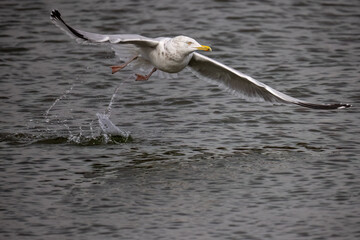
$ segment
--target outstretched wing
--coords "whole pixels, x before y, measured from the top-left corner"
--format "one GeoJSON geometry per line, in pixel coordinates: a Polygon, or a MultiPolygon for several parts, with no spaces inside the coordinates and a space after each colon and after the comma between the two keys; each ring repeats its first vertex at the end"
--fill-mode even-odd
{"type": "Polygon", "coordinates": [[[317,109],[338,109],[351,107],[351,105],[339,103],[333,104],[317,104],[311,103],[294,98],[278,91],[240,72],[212,59],[198,53],[194,53],[189,65],[195,74],[200,75],[199,77],[204,77],[224,88],[230,91],[246,98],[263,101],[283,103],[290,103],[299,105],[305,107],[317,109]]]}
{"type": "Polygon", "coordinates": [[[106,35],[88,32],[76,29],[70,26],[61,18],[61,13],[57,10],[52,10],[51,15],[51,19],[54,23],[54,24],[67,33],[71,36],[82,40],[87,42],[100,43],[109,42],[115,44],[133,44],[139,47],[156,47],[159,41],[156,39],[148,38],[140,35],[132,34],[120,34],[106,35]]]}

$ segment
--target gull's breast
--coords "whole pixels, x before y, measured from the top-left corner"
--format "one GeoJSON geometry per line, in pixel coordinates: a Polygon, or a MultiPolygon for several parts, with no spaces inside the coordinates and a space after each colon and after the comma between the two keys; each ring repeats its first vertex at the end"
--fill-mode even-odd
{"type": "Polygon", "coordinates": [[[162,71],[170,73],[175,73],[179,72],[185,68],[188,64],[191,59],[192,55],[192,54],[187,55],[183,56],[172,53],[168,51],[162,46],[158,46],[158,47],[153,49],[148,55],[149,56],[149,60],[154,66],[155,67],[162,71]]]}

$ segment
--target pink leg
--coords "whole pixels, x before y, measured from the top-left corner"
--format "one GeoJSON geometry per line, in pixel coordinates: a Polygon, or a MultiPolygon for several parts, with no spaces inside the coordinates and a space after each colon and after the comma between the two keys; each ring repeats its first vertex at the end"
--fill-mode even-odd
{"type": "Polygon", "coordinates": [[[120,70],[124,68],[130,63],[138,58],[138,56],[134,56],[133,58],[121,65],[115,66],[111,66],[112,70],[112,74],[113,74],[120,70]]]}
{"type": "Polygon", "coordinates": [[[151,72],[147,75],[143,76],[145,75],[136,74],[137,78],[136,77],[136,81],[143,81],[148,80],[153,73],[158,69],[154,67],[151,72]]]}

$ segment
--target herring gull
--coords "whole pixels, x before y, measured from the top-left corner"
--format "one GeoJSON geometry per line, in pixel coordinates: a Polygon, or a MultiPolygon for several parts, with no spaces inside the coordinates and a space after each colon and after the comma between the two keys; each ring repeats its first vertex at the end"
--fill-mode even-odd
{"type": "Polygon", "coordinates": [[[111,35],[92,33],[76,29],[67,24],[61,17],[60,11],[52,10],[51,15],[51,20],[61,29],[77,40],[90,43],[103,43],[131,45],[137,48],[137,53],[121,65],[111,67],[113,73],[117,72],[125,67],[130,63],[134,61],[141,60],[146,61],[152,65],[152,69],[150,73],[146,75],[136,74],[136,80],[140,81],[144,80],[148,80],[153,73],[158,70],[169,73],[178,73],[188,66],[197,76],[207,79],[232,92],[249,99],[253,99],[275,103],[289,103],[315,109],[338,109],[351,107],[350,104],[337,103],[333,104],[316,104],[308,102],[289,96],[274,89],[261,82],[234,69],[195,51],[213,51],[209,46],[202,45],[192,38],[184,36],[178,36],[171,38],[166,37],[150,38],[135,34],[113,34],[111,35]]]}

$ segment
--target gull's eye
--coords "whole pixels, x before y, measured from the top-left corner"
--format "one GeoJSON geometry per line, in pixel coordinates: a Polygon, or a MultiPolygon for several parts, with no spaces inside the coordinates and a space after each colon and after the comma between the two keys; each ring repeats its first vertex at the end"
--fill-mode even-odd
{"type": "Polygon", "coordinates": [[[193,43],[189,41],[185,43],[189,44],[187,45],[192,45],[193,43]]]}

